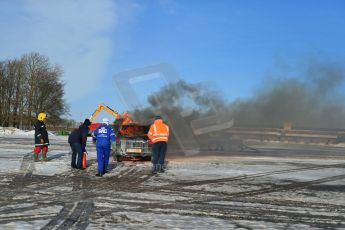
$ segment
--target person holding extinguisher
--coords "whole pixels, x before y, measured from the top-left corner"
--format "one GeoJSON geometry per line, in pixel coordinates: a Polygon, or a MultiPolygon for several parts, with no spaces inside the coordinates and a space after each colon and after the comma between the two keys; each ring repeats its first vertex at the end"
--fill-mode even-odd
{"type": "Polygon", "coordinates": [[[87,138],[89,131],[89,127],[91,123],[89,119],[85,119],[84,123],[81,125],[70,134],[68,140],[69,143],[72,151],[71,163],[71,167],[74,168],[79,169],[83,169],[82,165],[83,153],[86,152],[86,148],[87,138]]]}

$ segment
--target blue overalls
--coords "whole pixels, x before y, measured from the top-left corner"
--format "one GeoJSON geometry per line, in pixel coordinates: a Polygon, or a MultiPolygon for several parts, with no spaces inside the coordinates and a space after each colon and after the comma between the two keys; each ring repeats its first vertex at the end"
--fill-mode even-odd
{"type": "Polygon", "coordinates": [[[97,128],[94,133],[94,134],[96,138],[97,161],[98,161],[98,173],[103,175],[106,171],[109,163],[110,152],[111,148],[111,141],[115,142],[116,138],[113,130],[110,126],[106,124],[103,124],[97,128]]]}

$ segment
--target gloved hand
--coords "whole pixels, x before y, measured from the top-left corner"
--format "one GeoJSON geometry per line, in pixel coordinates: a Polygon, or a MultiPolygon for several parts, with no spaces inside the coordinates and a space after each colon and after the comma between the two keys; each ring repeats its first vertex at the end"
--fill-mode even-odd
{"type": "Polygon", "coordinates": [[[117,149],[116,148],[116,144],[117,143],[113,142],[111,144],[113,150],[117,149]]]}

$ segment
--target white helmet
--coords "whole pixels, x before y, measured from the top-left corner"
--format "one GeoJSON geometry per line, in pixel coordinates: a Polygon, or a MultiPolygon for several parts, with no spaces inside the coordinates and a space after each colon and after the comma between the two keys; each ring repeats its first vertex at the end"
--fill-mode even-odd
{"type": "Polygon", "coordinates": [[[107,118],[103,118],[102,123],[105,124],[109,125],[109,119],[107,118]]]}

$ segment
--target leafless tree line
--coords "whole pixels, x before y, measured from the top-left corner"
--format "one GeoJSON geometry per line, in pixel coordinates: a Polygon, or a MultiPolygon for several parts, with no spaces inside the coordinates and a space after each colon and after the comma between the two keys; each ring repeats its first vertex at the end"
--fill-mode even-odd
{"type": "Polygon", "coordinates": [[[62,71],[61,67],[50,63],[48,58],[38,53],[24,54],[20,59],[16,59],[0,61],[0,126],[11,126],[23,129],[31,128],[36,117],[39,112],[43,112],[48,113],[49,123],[53,125],[62,122],[62,116],[68,112],[68,107],[64,99],[64,84],[61,79],[62,71]]]}

